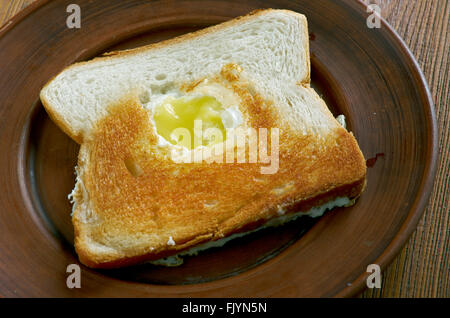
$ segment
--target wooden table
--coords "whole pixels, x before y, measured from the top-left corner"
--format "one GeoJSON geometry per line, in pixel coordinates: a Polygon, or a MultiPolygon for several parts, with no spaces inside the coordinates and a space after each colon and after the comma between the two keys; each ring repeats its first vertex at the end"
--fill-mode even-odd
{"type": "MultiPolygon", "coordinates": [[[[450,54],[450,4],[448,0],[363,0],[367,3],[377,3],[381,9],[381,15],[388,21],[404,40],[414,54],[426,77],[435,103],[435,108],[440,131],[440,138],[439,142],[440,154],[437,176],[429,204],[416,230],[409,241],[395,260],[384,272],[382,278],[382,289],[365,290],[359,297],[450,297],[450,268],[449,264],[450,236],[450,112],[449,104],[450,96],[449,62],[450,54]]],[[[17,13],[35,0],[0,0],[0,26],[17,13]]]]}

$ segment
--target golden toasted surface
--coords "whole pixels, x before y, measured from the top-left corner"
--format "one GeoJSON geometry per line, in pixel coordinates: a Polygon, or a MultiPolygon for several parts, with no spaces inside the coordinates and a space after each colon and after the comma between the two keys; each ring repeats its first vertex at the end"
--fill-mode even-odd
{"type": "MultiPolygon", "coordinates": [[[[261,166],[267,167],[269,163],[249,163],[248,151],[245,163],[174,163],[167,149],[158,146],[150,112],[143,108],[136,97],[130,96],[119,103],[111,106],[109,115],[97,123],[94,132],[81,146],[80,155],[89,157],[79,161],[80,176],[89,199],[90,206],[96,217],[92,223],[84,224],[81,220],[81,204],[75,209],[74,218],[77,251],[82,261],[92,266],[102,267],[102,263],[115,262],[128,259],[154,259],[164,255],[175,254],[180,250],[205,241],[224,237],[250,224],[261,222],[277,215],[278,206],[295,206],[299,203],[349,185],[356,185],[349,193],[356,196],[361,192],[366,171],[365,162],[354,137],[343,128],[332,129],[326,137],[306,135],[285,124],[279,111],[272,101],[266,100],[253,91],[250,84],[228,77],[234,74],[227,71],[220,76],[242,99],[241,110],[252,128],[268,128],[279,128],[279,170],[273,174],[261,174],[261,166]],[[90,250],[88,241],[113,249],[113,253],[101,256],[90,250]],[[169,244],[172,239],[176,245],[169,244]]],[[[319,203],[319,198],[309,204],[319,203]]],[[[341,194],[335,191],[334,198],[341,194]]],[[[271,150],[269,141],[269,155],[271,150]]]]}

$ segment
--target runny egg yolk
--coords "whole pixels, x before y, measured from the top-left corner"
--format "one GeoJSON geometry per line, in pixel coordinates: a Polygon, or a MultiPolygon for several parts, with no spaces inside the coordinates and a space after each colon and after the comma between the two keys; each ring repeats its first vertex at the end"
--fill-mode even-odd
{"type": "Polygon", "coordinates": [[[171,143],[175,145],[183,146],[189,149],[193,149],[199,145],[210,146],[225,141],[226,132],[222,120],[221,115],[225,109],[217,99],[211,96],[196,96],[192,97],[183,97],[179,98],[169,97],[165,99],[163,103],[155,107],[153,118],[156,126],[157,133],[171,143]],[[210,133],[206,130],[213,128],[214,133],[210,133]]]}

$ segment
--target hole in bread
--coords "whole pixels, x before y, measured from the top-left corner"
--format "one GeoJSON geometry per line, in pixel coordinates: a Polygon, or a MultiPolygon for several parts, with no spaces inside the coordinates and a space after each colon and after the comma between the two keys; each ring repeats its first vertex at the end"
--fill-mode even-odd
{"type": "Polygon", "coordinates": [[[142,169],[137,163],[134,159],[128,156],[128,157],[125,158],[124,161],[125,166],[132,176],[137,177],[143,174],[144,171],[142,169]]]}
{"type": "Polygon", "coordinates": [[[88,84],[92,84],[94,82],[94,78],[90,78],[86,80],[87,85],[88,84]]]}
{"type": "Polygon", "coordinates": [[[161,81],[167,78],[167,75],[165,74],[159,73],[161,74],[157,74],[155,77],[156,80],[161,81]]]}

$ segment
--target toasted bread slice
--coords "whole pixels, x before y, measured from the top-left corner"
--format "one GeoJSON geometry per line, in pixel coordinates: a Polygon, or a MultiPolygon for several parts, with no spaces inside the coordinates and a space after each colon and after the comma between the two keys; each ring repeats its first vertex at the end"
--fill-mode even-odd
{"type": "MultiPolygon", "coordinates": [[[[77,181],[72,195],[76,250],[81,262],[91,267],[106,268],[119,267],[179,254],[196,247],[272,224],[274,219],[290,220],[289,216],[339,201],[338,205],[348,205],[363,192],[366,172],[365,160],[353,135],[337,122],[323,101],[310,86],[310,70],[307,23],[304,15],[284,10],[263,10],[219,25],[156,44],[122,52],[115,52],[91,61],[70,66],[48,83],[41,91],[41,99],[48,113],[65,132],[81,145],[77,170],[77,181]],[[158,98],[167,96],[174,92],[181,94],[219,95],[223,104],[232,103],[242,115],[241,128],[269,129],[268,153],[277,152],[275,170],[270,173],[262,173],[269,163],[250,160],[251,143],[226,146],[209,158],[215,160],[186,163],[173,160],[171,153],[174,147],[160,142],[153,117],[158,98]],[[230,149],[234,154],[242,150],[246,157],[231,162],[220,161],[230,149]],[[278,143],[274,144],[275,136],[270,135],[270,129],[278,129],[278,143]]],[[[195,157],[196,148],[188,154],[195,157]]]]}

